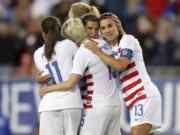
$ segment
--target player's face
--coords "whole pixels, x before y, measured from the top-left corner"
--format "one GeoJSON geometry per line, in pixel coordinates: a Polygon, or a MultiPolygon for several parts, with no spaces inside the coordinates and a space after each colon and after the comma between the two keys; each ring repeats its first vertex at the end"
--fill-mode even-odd
{"type": "Polygon", "coordinates": [[[87,32],[89,37],[97,38],[99,33],[99,29],[98,22],[92,21],[88,21],[85,26],[87,32]]]}
{"type": "Polygon", "coordinates": [[[113,20],[106,18],[108,19],[104,19],[100,21],[100,28],[102,36],[109,42],[112,43],[110,42],[114,43],[112,42],[117,42],[118,40],[119,33],[118,29],[113,20]]]}

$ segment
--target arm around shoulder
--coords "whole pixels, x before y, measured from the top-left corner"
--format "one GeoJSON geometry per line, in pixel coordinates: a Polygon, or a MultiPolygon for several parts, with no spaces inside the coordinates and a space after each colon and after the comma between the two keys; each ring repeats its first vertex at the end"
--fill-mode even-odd
{"type": "Polygon", "coordinates": [[[52,92],[59,91],[66,91],[71,89],[75,87],[75,86],[78,82],[80,80],[81,76],[77,74],[71,74],[68,80],[58,84],[47,86],[41,88],[39,93],[42,98],[45,94],[52,92]]]}
{"type": "Polygon", "coordinates": [[[100,50],[96,51],[95,54],[99,56],[105,63],[116,70],[120,72],[126,69],[129,64],[129,62],[130,62],[128,58],[124,57],[119,57],[121,58],[116,59],[111,56],[107,55],[107,54],[100,50]]]}

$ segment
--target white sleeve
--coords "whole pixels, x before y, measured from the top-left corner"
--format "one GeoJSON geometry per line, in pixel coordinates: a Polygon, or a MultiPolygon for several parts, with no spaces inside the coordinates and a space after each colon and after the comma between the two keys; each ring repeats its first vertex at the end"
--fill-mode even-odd
{"type": "Polygon", "coordinates": [[[68,39],[66,39],[62,41],[58,41],[60,42],[56,45],[56,49],[55,47],[57,53],[60,53],[62,49],[69,57],[72,56],[73,58],[76,53],[78,49],[77,45],[72,41],[68,39]]]}
{"type": "Polygon", "coordinates": [[[44,70],[43,69],[43,63],[41,59],[42,56],[41,55],[38,50],[36,51],[35,51],[34,55],[34,59],[35,67],[40,71],[44,70]]]}
{"type": "Polygon", "coordinates": [[[78,50],[78,46],[77,48],[76,44],[72,47],[74,47],[73,51],[73,55],[74,57],[77,52],[78,50]]]}
{"type": "Polygon", "coordinates": [[[123,49],[129,49],[133,51],[134,53],[136,45],[136,41],[134,37],[131,35],[124,35],[120,43],[120,48],[123,49]]]}
{"type": "Polygon", "coordinates": [[[73,57],[75,55],[78,49],[77,45],[72,41],[68,40],[70,41],[68,41],[71,46],[73,57]]]}
{"type": "Polygon", "coordinates": [[[86,59],[88,58],[86,56],[82,56],[84,55],[79,51],[78,51],[75,56],[73,62],[73,68],[71,73],[78,74],[82,76],[83,76],[83,74],[87,66],[87,62],[88,63],[86,59]]]}

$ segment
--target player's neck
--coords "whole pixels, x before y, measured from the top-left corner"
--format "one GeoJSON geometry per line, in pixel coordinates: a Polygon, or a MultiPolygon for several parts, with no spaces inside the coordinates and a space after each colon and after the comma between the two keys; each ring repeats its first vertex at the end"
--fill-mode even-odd
{"type": "Polygon", "coordinates": [[[118,42],[118,39],[116,39],[111,41],[110,42],[111,47],[112,46],[116,46],[118,42]]]}

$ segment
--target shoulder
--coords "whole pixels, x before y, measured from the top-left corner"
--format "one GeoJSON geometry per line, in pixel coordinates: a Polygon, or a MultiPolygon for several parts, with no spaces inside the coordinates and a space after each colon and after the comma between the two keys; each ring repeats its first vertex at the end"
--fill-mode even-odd
{"type": "Polygon", "coordinates": [[[59,41],[59,43],[63,44],[76,46],[75,42],[72,42],[74,41],[67,39],[63,39],[65,40],[59,41]]]}
{"type": "Polygon", "coordinates": [[[44,44],[43,46],[39,48],[34,52],[34,57],[33,55],[34,59],[34,60],[36,67],[39,67],[37,66],[42,64],[42,61],[44,53],[44,44]]]}
{"type": "Polygon", "coordinates": [[[126,35],[123,35],[122,40],[136,40],[136,38],[132,35],[128,34],[124,34],[126,35]]]}
{"type": "Polygon", "coordinates": [[[72,40],[68,39],[63,39],[65,40],[59,41],[63,44],[71,44],[76,45],[72,40]]]}
{"type": "Polygon", "coordinates": [[[59,41],[56,43],[56,48],[64,48],[65,49],[66,48],[71,49],[69,48],[74,49],[78,48],[76,44],[71,40],[67,39],[63,39],[65,40],[59,41]]]}
{"type": "Polygon", "coordinates": [[[78,59],[79,60],[80,59],[84,59],[85,56],[86,58],[88,54],[86,53],[86,49],[82,46],[81,45],[75,54],[74,60],[76,61],[78,59]]]}
{"type": "Polygon", "coordinates": [[[79,57],[86,57],[86,58],[90,55],[88,54],[92,52],[85,47],[84,47],[83,43],[82,46],[81,44],[78,50],[77,49],[76,55],[79,57]]]}
{"type": "Polygon", "coordinates": [[[124,43],[123,44],[125,43],[126,44],[139,44],[139,43],[138,39],[134,37],[134,36],[129,34],[125,34],[124,36],[123,34],[122,40],[121,38],[120,43],[124,43]]]}
{"type": "Polygon", "coordinates": [[[127,35],[123,35],[122,39],[120,41],[119,47],[120,46],[124,48],[128,48],[134,51],[140,50],[141,52],[141,47],[139,42],[137,38],[136,39],[133,35],[125,34],[127,35]]]}
{"type": "Polygon", "coordinates": [[[36,51],[35,49],[34,56],[35,57],[36,57],[44,52],[44,44],[41,48],[40,46],[36,51]]]}

